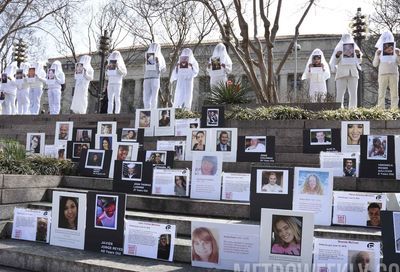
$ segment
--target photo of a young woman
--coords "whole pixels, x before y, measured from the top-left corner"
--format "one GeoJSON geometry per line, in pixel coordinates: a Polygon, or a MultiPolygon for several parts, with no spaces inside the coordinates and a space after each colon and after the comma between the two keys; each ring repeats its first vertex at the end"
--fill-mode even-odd
{"type": "Polygon", "coordinates": [[[78,224],[78,215],[79,201],[77,197],[72,197],[62,196],[60,197],[59,208],[59,218],[58,227],[61,228],[69,229],[73,230],[77,230],[78,224]]]}
{"type": "Polygon", "coordinates": [[[192,235],[192,261],[199,261],[213,263],[219,263],[219,251],[217,242],[213,234],[209,229],[204,227],[200,227],[193,230],[192,235]]]}
{"type": "Polygon", "coordinates": [[[323,186],[321,182],[320,177],[316,174],[309,174],[306,178],[303,185],[302,192],[304,194],[323,195],[323,186]]]}
{"type": "Polygon", "coordinates": [[[300,256],[301,254],[302,225],[302,217],[286,216],[276,215],[272,215],[272,239],[271,254],[278,254],[300,256]]]}
{"type": "Polygon", "coordinates": [[[360,144],[360,140],[362,134],[363,136],[363,131],[364,125],[362,124],[348,124],[347,127],[347,144],[350,145],[358,145],[360,144]]]}

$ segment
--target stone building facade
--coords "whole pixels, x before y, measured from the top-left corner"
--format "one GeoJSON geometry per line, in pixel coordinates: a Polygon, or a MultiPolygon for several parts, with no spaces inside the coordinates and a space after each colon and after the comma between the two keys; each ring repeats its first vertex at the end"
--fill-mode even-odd
{"type": "MultiPolygon", "coordinates": [[[[278,76],[278,92],[280,102],[306,102],[308,91],[307,83],[300,80],[310,54],[315,48],[319,48],[323,51],[328,63],[335,46],[340,39],[341,35],[303,35],[299,37],[298,42],[301,48],[297,53],[297,67],[298,89],[297,95],[294,94],[294,75],[296,71],[296,61],[294,52],[290,55],[278,76]]],[[[134,112],[135,108],[143,108],[142,96],[142,92],[144,68],[144,53],[147,48],[137,48],[134,50],[121,49],[120,51],[126,60],[128,73],[124,79],[122,93],[122,104],[121,113],[125,113],[134,112]]],[[[200,71],[194,82],[194,92],[192,110],[200,110],[209,88],[209,77],[206,71],[208,60],[212,53],[217,42],[204,42],[195,50],[195,57],[199,63],[200,71]]],[[[72,99],[74,83],[74,63],[69,62],[65,59],[61,59],[66,77],[66,88],[62,95],[62,113],[70,113],[70,107],[72,99]]],[[[292,38],[291,36],[283,36],[277,38],[274,52],[277,65],[283,56],[292,38]]],[[[246,77],[240,65],[234,56],[230,53],[233,63],[233,68],[231,76],[246,81],[246,77]]],[[[99,77],[100,55],[92,55],[92,65],[95,70],[95,79],[92,84],[98,84],[99,77]]],[[[331,74],[331,78],[327,82],[328,92],[333,100],[335,98],[335,87],[334,74],[331,74]]],[[[96,105],[97,101],[96,97],[89,95],[89,100],[88,113],[94,113],[97,109],[96,105]]],[[[166,56],[170,53],[167,45],[162,45],[162,51],[169,67],[168,59],[166,56]]],[[[166,71],[162,76],[162,85],[168,82],[168,74],[166,71]]],[[[47,98],[44,94],[42,101],[44,109],[47,109],[47,98]]],[[[255,97],[254,92],[250,91],[249,95],[255,102],[255,97]]],[[[55,59],[49,61],[52,63],[55,59]]]]}

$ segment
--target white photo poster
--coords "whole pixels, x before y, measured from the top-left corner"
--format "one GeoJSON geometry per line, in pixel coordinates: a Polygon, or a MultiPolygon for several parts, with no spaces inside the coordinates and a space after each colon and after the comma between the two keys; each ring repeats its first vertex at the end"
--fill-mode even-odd
{"type": "Polygon", "coordinates": [[[192,171],[191,194],[190,193],[191,198],[205,199],[216,200],[220,200],[221,192],[221,184],[222,162],[222,154],[213,152],[204,152],[200,154],[194,154],[192,164],[192,171]]]}
{"type": "Polygon", "coordinates": [[[78,193],[58,191],[53,191],[51,235],[50,244],[53,245],[78,249],[84,249],[85,234],[87,201],[86,194],[82,193],[78,193]]]}
{"type": "Polygon", "coordinates": [[[97,124],[97,134],[109,135],[116,134],[117,128],[117,122],[111,121],[99,121],[97,124]]]}
{"type": "Polygon", "coordinates": [[[294,264],[301,271],[311,271],[313,245],[314,223],[314,215],[310,212],[283,210],[267,209],[261,209],[260,234],[260,248],[259,252],[260,256],[259,261],[262,264],[272,264],[264,271],[268,272],[277,271],[290,271],[294,264]]]}
{"type": "Polygon", "coordinates": [[[190,174],[190,170],[186,169],[170,169],[154,168],[153,173],[152,195],[161,195],[182,196],[189,196],[190,174]]]}
{"type": "Polygon", "coordinates": [[[386,194],[379,194],[359,192],[348,192],[334,191],[333,196],[333,213],[332,224],[375,227],[381,227],[380,214],[381,210],[386,210],[387,199],[386,194]]]}
{"type": "Polygon", "coordinates": [[[98,134],[98,132],[95,136],[95,147],[96,149],[105,150],[114,150],[116,149],[117,135],[118,134],[98,134]]]}
{"type": "Polygon", "coordinates": [[[32,154],[44,155],[45,151],[45,133],[27,133],[26,144],[26,151],[32,154]]]}
{"type": "Polygon", "coordinates": [[[158,141],[157,142],[157,150],[164,151],[174,151],[174,161],[181,161],[185,160],[185,153],[186,141],[174,141],[160,140],[158,141]]]}
{"type": "Polygon", "coordinates": [[[250,194],[250,188],[251,174],[247,173],[227,173],[225,171],[222,175],[222,194],[221,199],[223,200],[238,201],[242,201],[249,202],[250,194]]]}
{"type": "Polygon", "coordinates": [[[67,141],[71,141],[72,139],[73,126],[73,122],[71,121],[58,121],[57,123],[56,121],[55,134],[55,139],[54,141],[55,145],[59,145],[64,144],[66,145],[67,141]]]}
{"type": "Polygon", "coordinates": [[[143,128],[144,130],[144,136],[154,136],[154,130],[156,119],[151,109],[136,109],[135,120],[135,127],[138,128],[143,128]]]}
{"type": "Polygon", "coordinates": [[[137,161],[138,152],[139,148],[139,143],[135,142],[116,142],[113,149],[111,163],[110,165],[109,178],[113,178],[114,174],[114,170],[115,160],[119,160],[124,161],[124,160],[137,161]]]}
{"type": "Polygon", "coordinates": [[[361,241],[351,240],[341,240],[329,239],[315,238],[314,243],[314,267],[313,271],[318,272],[327,271],[331,272],[352,271],[369,271],[378,272],[380,269],[380,243],[378,242],[361,241]]]}
{"type": "Polygon", "coordinates": [[[50,231],[51,212],[49,211],[28,209],[22,208],[14,208],[14,215],[12,233],[11,238],[16,239],[49,243],[50,231]]]}
{"type": "Polygon", "coordinates": [[[351,153],[329,152],[320,152],[320,168],[328,168],[332,169],[334,177],[358,177],[359,167],[359,163],[360,153],[351,153]]]}
{"type": "Polygon", "coordinates": [[[191,118],[187,119],[176,119],[175,122],[175,136],[185,136],[188,134],[188,130],[191,129],[196,129],[200,127],[200,119],[198,118],[191,118]]]}
{"type": "Polygon", "coordinates": [[[175,109],[173,108],[159,108],[157,109],[153,109],[153,113],[152,113],[156,118],[157,120],[155,124],[155,129],[154,136],[174,136],[175,132],[175,109]]]}
{"type": "Polygon", "coordinates": [[[398,135],[396,135],[395,138],[395,159],[396,171],[395,176],[396,174],[396,180],[400,180],[400,147],[400,136],[398,135]]]}
{"type": "Polygon", "coordinates": [[[186,147],[185,160],[190,161],[191,161],[194,154],[201,154],[205,152],[210,152],[213,150],[212,143],[213,141],[211,133],[211,129],[205,129],[202,128],[198,129],[191,129],[187,130],[186,141],[186,147]]]}
{"type": "Polygon", "coordinates": [[[370,135],[370,121],[341,121],[341,152],[360,152],[360,147],[361,135],[370,135]]]}
{"type": "Polygon", "coordinates": [[[129,255],[164,260],[172,262],[173,260],[175,240],[176,230],[176,225],[162,224],[154,222],[147,222],[130,220],[126,220],[125,223],[124,248],[124,254],[129,255]]]}
{"type": "Polygon", "coordinates": [[[223,162],[236,162],[237,150],[237,128],[212,128],[211,131],[211,143],[212,151],[219,152],[223,154],[223,162]]]}
{"type": "Polygon", "coordinates": [[[245,265],[257,263],[259,258],[258,252],[260,237],[260,227],[257,225],[235,224],[215,223],[208,222],[192,221],[191,228],[191,246],[192,266],[207,268],[227,269],[228,270],[243,271],[245,265]],[[240,269],[236,270],[239,265],[240,269]]]}
{"type": "Polygon", "coordinates": [[[331,224],[332,206],[333,178],[332,169],[314,168],[309,168],[295,167],[294,182],[293,210],[298,210],[314,212],[315,214],[315,225],[325,225],[329,226],[331,224]]]}

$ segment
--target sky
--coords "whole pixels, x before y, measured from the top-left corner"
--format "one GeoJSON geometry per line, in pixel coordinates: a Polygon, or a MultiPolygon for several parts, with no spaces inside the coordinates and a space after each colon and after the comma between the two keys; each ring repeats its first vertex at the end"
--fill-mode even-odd
{"type": "MultiPolygon", "coordinates": [[[[355,15],[358,7],[362,7],[362,13],[366,15],[371,15],[374,11],[372,4],[372,0],[316,0],[317,5],[312,7],[300,28],[300,35],[305,34],[341,34],[348,31],[350,21],[355,15]]],[[[278,34],[278,36],[283,35],[293,35],[295,26],[303,13],[305,0],[283,0],[282,9],[278,34]]],[[[48,57],[55,57],[60,56],[52,46],[53,50],[49,49],[47,52],[48,57]]],[[[77,45],[78,54],[87,52],[87,47],[77,45]]],[[[122,44],[121,46],[128,46],[132,39],[127,39],[127,45],[122,44]]],[[[209,39],[214,40],[218,39],[218,37],[210,37],[209,39]]],[[[100,2],[105,0],[94,0],[94,2],[100,2]]],[[[74,35],[83,35],[78,32],[74,35]]]]}

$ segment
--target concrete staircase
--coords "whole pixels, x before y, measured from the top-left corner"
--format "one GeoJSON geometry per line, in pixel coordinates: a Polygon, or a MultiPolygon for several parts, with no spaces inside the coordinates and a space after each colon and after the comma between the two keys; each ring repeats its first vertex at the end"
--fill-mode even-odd
{"type": "MultiPolygon", "coordinates": [[[[206,221],[230,224],[259,224],[249,220],[249,203],[221,201],[197,200],[184,198],[153,196],[127,195],[127,219],[167,223],[176,225],[178,238],[175,246],[174,263],[165,262],[125,256],[108,256],[103,254],[63,248],[42,244],[6,239],[0,240],[0,265],[4,266],[5,271],[13,271],[12,267],[29,271],[171,271],[205,271],[190,267],[190,221],[206,221]]],[[[0,177],[0,224],[1,236],[6,238],[10,237],[12,212],[15,206],[46,209],[51,209],[51,198],[53,190],[78,191],[96,190],[103,191],[112,191],[112,180],[83,177],[26,177],[5,175],[0,177]]],[[[276,162],[269,165],[280,166],[300,166],[319,167],[319,154],[302,154],[302,138],[303,128],[340,128],[340,121],[287,120],[289,121],[227,121],[226,127],[238,127],[238,135],[261,135],[276,136],[276,162]]],[[[72,115],[54,116],[43,115],[38,117],[26,116],[0,116],[0,138],[7,134],[25,144],[26,132],[46,132],[46,145],[53,142],[56,121],[74,121],[74,127],[96,127],[97,121],[118,121],[118,127],[134,126],[134,115],[72,115]]],[[[400,192],[400,184],[392,180],[360,179],[356,178],[334,178],[334,190],[340,190],[374,192],[400,192]]],[[[314,237],[381,241],[381,234],[379,230],[359,227],[351,227],[333,226],[329,227],[315,226],[314,237]]],[[[400,134],[400,121],[371,121],[371,134],[400,134]]],[[[223,169],[227,172],[250,172],[252,166],[261,165],[254,163],[223,163],[223,169]]],[[[173,139],[173,137],[146,137],[144,145],[144,149],[155,149],[157,139],[173,139]]],[[[175,162],[174,168],[191,168],[191,162],[175,162]]]]}

